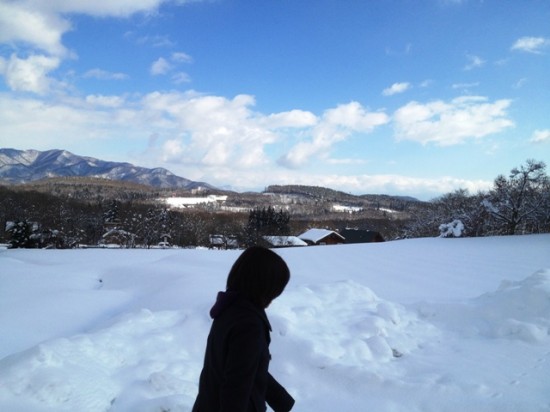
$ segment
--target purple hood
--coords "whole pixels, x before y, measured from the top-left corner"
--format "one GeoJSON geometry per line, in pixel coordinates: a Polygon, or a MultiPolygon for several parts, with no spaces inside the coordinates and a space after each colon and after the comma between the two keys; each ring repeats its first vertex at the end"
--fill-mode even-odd
{"type": "Polygon", "coordinates": [[[238,292],[227,291],[223,292],[219,291],[217,295],[216,301],[214,305],[210,311],[210,316],[214,319],[221,315],[226,308],[230,306],[239,299],[240,295],[238,292]]]}

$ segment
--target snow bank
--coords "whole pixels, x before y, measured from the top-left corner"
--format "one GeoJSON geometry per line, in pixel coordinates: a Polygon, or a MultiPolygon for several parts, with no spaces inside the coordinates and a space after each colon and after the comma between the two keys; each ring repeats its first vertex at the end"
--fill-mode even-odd
{"type": "Polygon", "coordinates": [[[421,304],[417,307],[422,318],[437,322],[439,326],[454,330],[470,338],[477,335],[490,338],[517,339],[534,343],[542,343],[550,338],[550,269],[538,271],[532,275],[520,281],[512,281],[504,280],[496,291],[484,294],[472,300],[458,304],[421,304]]]}
{"type": "Polygon", "coordinates": [[[276,315],[272,316],[275,332],[301,346],[302,350],[310,365],[321,368],[336,364],[372,370],[380,363],[388,362],[415,349],[437,331],[430,324],[418,319],[416,315],[398,304],[386,301],[377,297],[371,289],[349,280],[333,283],[303,286],[290,291],[274,302],[272,312],[276,315]]]}
{"type": "Polygon", "coordinates": [[[113,321],[112,325],[96,332],[48,341],[21,353],[2,359],[0,377],[0,403],[2,410],[101,411],[134,411],[179,410],[193,402],[196,392],[197,370],[201,361],[196,357],[199,346],[190,331],[197,327],[205,328],[207,323],[202,317],[174,311],[154,312],[145,309],[135,313],[129,313],[113,321]]]}
{"type": "Polygon", "coordinates": [[[542,342],[549,338],[550,332],[550,270],[541,270],[521,281],[503,281],[501,286],[496,292],[485,294],[474,301],[475,310],[483,324],[480,328],[480,333],[487,336],[501,338],[521,339],[532,342],[542,342]]]}

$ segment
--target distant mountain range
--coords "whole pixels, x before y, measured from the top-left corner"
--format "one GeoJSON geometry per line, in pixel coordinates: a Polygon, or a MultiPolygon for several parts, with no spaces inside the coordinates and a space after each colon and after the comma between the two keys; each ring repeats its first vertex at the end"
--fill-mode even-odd
{"type": "Polygon", "coordinates": [[[64,150],[50,150],[46,151],[30,150],[0,149],[0,182],[6,182],[12,184],[20,184],[48,178],[63,177],[92,177],[120,181],[125,181],[163,188],[176,188],[189,190],[201,187],[203,188],[216,189],[212,186],[203,182],[197,182],[178,176],[163,168],[155,168],[151,169],[137,166],[128,163],[104,161],[90,157],[79,156],[64,150]]]}

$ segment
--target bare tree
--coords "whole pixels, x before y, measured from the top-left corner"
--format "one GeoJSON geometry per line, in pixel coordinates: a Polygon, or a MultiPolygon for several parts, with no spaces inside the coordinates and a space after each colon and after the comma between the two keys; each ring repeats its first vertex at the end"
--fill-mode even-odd
{"type": "Polygon", "coordinates": [[[497,233],[512,235],[519,231],[526,232],[529,221],[536,220],[547,206],[549,179],[545,172],[545,162],[529,159],[525,165],[512,169],[508,178],[502,175],[498,176],[495,180],[493,188],[483,203],[490,214],[496,225],[497,233]]]}

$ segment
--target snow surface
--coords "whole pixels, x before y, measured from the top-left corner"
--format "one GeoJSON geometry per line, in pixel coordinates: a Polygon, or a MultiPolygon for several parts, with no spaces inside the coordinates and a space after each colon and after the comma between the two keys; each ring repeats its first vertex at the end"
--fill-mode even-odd
{"type": "Polygon", "coordinates": [[[183,208],[191,206],[195,206],[203,204],[225,202],[228,196],[208,195],[209,196],[197,197],[171,197],[160,199],[171,207],[179,208],[183,208]]]}
{"type": "MultiPolygon", "coordinates": [[[[271,371],[296,398],[295,412],[339,411],[550,411],[550,235],[525,236],[463,239],[416,239],[382,243],[277,249],[289,264],[293,276],[285,292],[267,310],[273,326],[271,371]]],[[[218,291],[223,289],[228,270],[241,251],[193,250],[12,250],[0,249],[0,411],[189,412],[195,397],[210,320],[207,313],[218,291]]]]}

